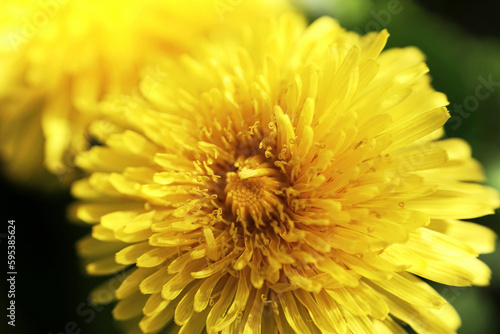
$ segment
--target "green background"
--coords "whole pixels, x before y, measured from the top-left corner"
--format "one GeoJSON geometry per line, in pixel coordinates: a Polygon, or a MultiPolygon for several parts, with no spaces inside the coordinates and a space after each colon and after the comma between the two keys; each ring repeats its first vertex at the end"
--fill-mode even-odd
{"type": "MultiPolygon", "coordinates": [[[[474,157],[481,161],[485,167],[489,185],[500,189],[500,132],[498,128],[500,107],[500,28],[496,21],[497,14],[493,2],[481,1],[463,3],[401,0],[383,1],[357,0],[297,0],[305,9],[311,19],[326,14],[336,17],[344,27],[363,33],[384,28],[391,34],[387,47],[416,46],[425,52],[434,88],[447,94],[449,99],[452,118],[446,126],[447,136],[465,138],[472,145],[474,157]],[[476,91],[482,84],[481,78],[498,83],[486,98],[484,88],[480,88],[480,96],[476,91]],[[459,114],[460,107],[468,114],[459,114]]],[[[16,219],[17,259],[17,278],[16,285],[17,325],[14,332],[8,327],[6,333],[113,333],[117,331],[111,316],[111,305],[101,309],[90,308],[87,298],[88,293],[103,279],[88,277],[84,274],[74,249],[75,241],[90,232],[88,227],[69,224],[66,219],[65,208],[72,200],[67,193],[51,194],[21,188],[1,179],[1,220],[16,219]]],[[[491,286],[483,288],[479,287],[452,289],[437,285],[436,289],[441,292],[460,313],[463,324],[458,333],[486,334],[500,332],[496,317],[500,309],[500,252],[481,256],[493,271],[491,286]]],[[[474,220],[500,232],[499,218],[494,215],[474,220]]],[[[6,254],[6,226],[0,231],[1,253],[6,254]]],[[[7,305],[6,294],[2,292],[0,296],[1,305],[7,305]]],[[[1,279],[1,290],[6,291],[5,279],[1,279]]],[[[2,320],[0,328],[7,322],[2,320]]]]}

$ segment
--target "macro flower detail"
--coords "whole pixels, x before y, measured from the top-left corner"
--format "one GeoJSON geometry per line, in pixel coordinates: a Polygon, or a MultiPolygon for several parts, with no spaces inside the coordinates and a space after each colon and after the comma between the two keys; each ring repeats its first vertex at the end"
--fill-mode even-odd
{"type": "MultiPolygon", "coordinates": [[[[156,66],[157,59],[194,51],[198,40],[220,29],[229,29],[243,22],[252,22],[267,13],[281,13],[291,8],[284,0],[245,2],[224,7],[216,6],[211,0],[195,0],[188,2],[170,0],[90,1],[75,0],[69,1],[5,0],[0,5],[0,11],[4,14],[0,21],[0,101],[2,105],[0,116],[0,155],[3,161],[5,171],[11,178],[22,181],[38,174],[44,167],[67,183],[75,179],[74,156],[80,151],[88,149],[89,137],[85,131],[91,120],[98,118],[96,105],[109,94],[128,94],[137,89],[144,75],[149,74],[149,82],[142,81],[143,85],[153,86],[164,74],[156,66]]],[[[99,132],[108,132],[108,126],[103,123],[99,132]]],[[[37,181],[36,176],[29,181],[37,181]]]]}
{"type": "MultiPolygon", "coordinates": [[[[453,286],[488,285],[490,271],[476,256],[493,250],[495,235],[485,227],[460,220],[491,214],[499,204],[496,192],[476,183],[484,179],[479,164],[473,160],[467,143],[458,139],[440,139],[448,116],[446,96],[432,89],[422,53],[413,47],[383,51],[388,35],[387,31],[360,36],[342,29],[333,19],[321,18],[308,27],[300,16],[287,15],[280,18],[220,34],[199,45],[197,53],[163,61],[162,68],[168,75],[153,89],[143,89],[140,94],[109,100],[100,106],[102,113],[114,127],[97,139],[104,144],[80,154],[75,161],[90,176],[73,184],[72,193],[81,200],[72,208],[75,217],[93,225],[92,234],[77,245],[90,274],[107,275],[126,270],[125,278],[113,293],[118,302],[112,313],[118,321],[136,319],[141,332],[218,333],[402,333],[406,324],[419,333],[454,333],[461,321],[451,305],[419,277],[453,286]]],[[[101,287],[92,292],[96,302],[111,302],[101,287]]],[[[90,125],[90,134],[99,121],[90,125]]]]}

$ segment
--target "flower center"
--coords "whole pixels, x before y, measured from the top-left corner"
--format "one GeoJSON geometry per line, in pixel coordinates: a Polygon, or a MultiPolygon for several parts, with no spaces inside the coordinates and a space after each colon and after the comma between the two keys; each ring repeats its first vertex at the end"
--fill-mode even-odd
{"type": "Polygon", "coordinates": [[[226,195],[226,205],[230,206],[233,214],[238,222],[241,222],[246,232],[252,232],[255,228],[262,229],[267,225],[266,221],[270,219],[278,208],[283,207],[281,196],[282,190],[286,185],[285,180],[285,176],[268,161],[264,158],[260,156],[254,156],[247,158],[240,156],[234,164],[236,171],[226,173],[226,185],[224,191],[226,195]]]}

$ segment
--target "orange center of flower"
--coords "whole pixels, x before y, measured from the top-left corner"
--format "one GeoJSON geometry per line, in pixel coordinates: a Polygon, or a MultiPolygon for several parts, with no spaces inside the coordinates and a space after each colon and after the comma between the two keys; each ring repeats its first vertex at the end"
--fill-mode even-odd
{"type": "Polygon", "coordinates": [[[260,229],[266,226],[265,221],[269,219],[280,205],[282,201],[280,197],[281,191],[285,185],[285,176],[270,163],[269,160],[257,155],[249,158],[239,157],[234,164],[236,171],[226,173],[226,185],[224,191],[226,195],[226,205],[231,207],[231,210],[237,221],[241,222],[246,232],[251,232],[255,227],[260,229]]]}

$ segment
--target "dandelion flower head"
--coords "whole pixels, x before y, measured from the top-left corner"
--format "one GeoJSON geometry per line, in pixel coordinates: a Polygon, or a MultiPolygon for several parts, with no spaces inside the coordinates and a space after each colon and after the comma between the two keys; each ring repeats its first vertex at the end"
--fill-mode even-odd
{"type": "Polygon", "coordinates": [[[42,158],[48,170],[56,174],[71,173],[72,159],[75,153],[87,148],[89,141],[84,131],[89,122],[97,117],[95,105],[108,94],[129,93],[137,88],[141,77],[147,73],[160,76],[154,65],[159,56],[164,57],[191,51],[195,48],[198,39],[218,29],[229,29],[242,21],[251,22],[264,12],[280,12],[290,7],[283,0],[246,2],[229,6],[216,6],[218,1],[201,0],[189,1],[160,0],[100,1],[95,0],[47,1],[25,0],[4,0],[0,5],[2,16],[0,24],[0,98],[3,108],[0,118],[1,153],[8,171],[19,179],[28,174],[42,167],[42,158]],[[37,151],[33,153],[33,144],[44,143],[43,154],[37,151]],[[19,172],[15,166],[24,167],[19,172]]]}
{"type": "MultiPolygon", "coordinates": [[[[90,274],[106,275],[129,270],[114,295],[119,301],[112,312],[117,320],[137,319],[141,332],[218,333],[401,333],[406,323],[419,333],[454,333],[461,321],[451,305],[420,278],[454,286],[487,285],[491,273],[477,257],[479,253],[492,252],[495,235],[488,229],[462,220],[493,213],[498,203],[496,192],[477,183],[484,177],[467,144],[459,139],[437,140],[443,136],[442,127],[449,117],[446,96],[432,89],[422,53],[413,47],[383,51],[388,35],[387,31],[360,36],[342,29],[333,19],[321,18],[307,28],[302,18],[291,15],[220,35],[201,45],[197,54],[164,61],[163,68],[168,74],[156,88],[142,91],[140,95],[108,101],[100,108],[114,123],[113,131],[98,139],[105,143],[79,155],[76,161],[91,176],[75,183],[71,191],[80,201],[73,210],[76,217],[93,225],[92,234],[77,245],[90,274]]],[[[96,302],[110,302],[102,287],[93,292],[96,302]]]]}

